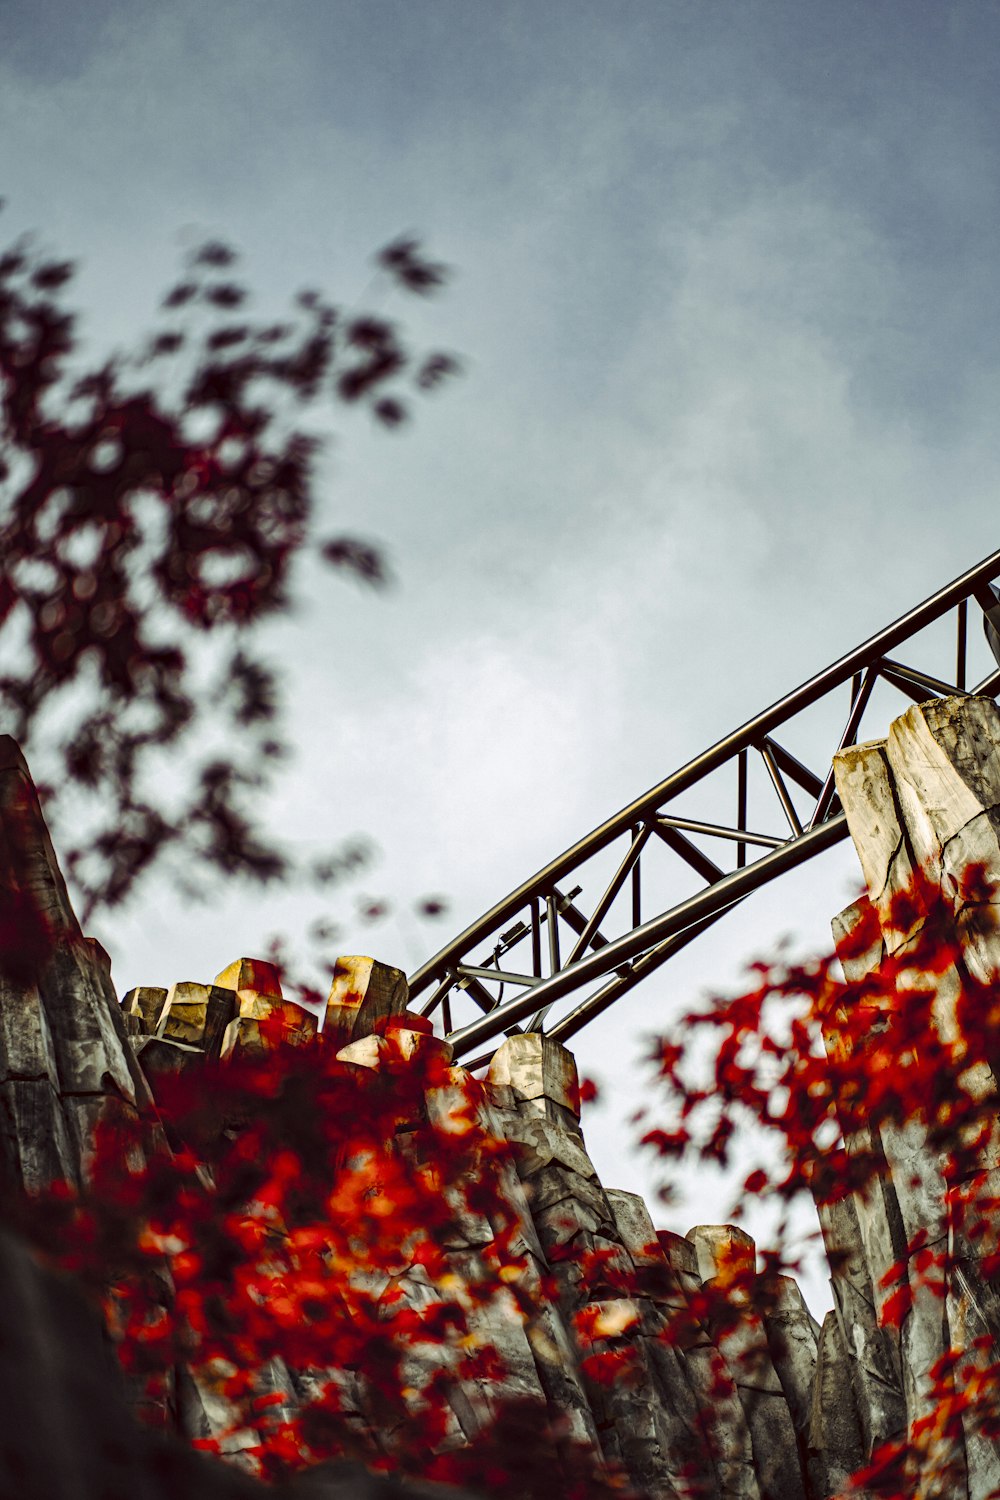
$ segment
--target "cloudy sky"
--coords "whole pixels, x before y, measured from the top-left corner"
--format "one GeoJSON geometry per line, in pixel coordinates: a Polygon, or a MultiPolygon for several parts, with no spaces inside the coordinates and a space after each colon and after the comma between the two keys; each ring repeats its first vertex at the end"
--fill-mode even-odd
{"type": "MultiPolygon", "coordinates": [[[[447,293],[427,305],[382,301],[419,339],[460,353],[466,373],[397,436],[336,413],[321,505],[323,525],[379,540],[390,556],[397,587],[377,598],[327,576],[271,644],[286,673],[298,758],[274,810],[303,851],[363,831],[379,846],[380,862],[334,901],[344,951],[373,951],[411,971],[449,935],[619,806],[998,546],[1000,7],[980,1],[630,0],[626,3],[443,0],[0,0],[0,161],[6,238],[26,228],[81,262],[77,292],[95,345],[133,340],[192,243],[221,235],[244,252],[246,277],[268,307],[307,283],[350,305],[372,294],[370,254],[400,231],[413,231],[456,272],[447,293]],[[353,918],[361,894],[390,898],[398,915],[370,929],[353,918]],[[412,904],[427,892],[448,896],[446,926],[419,921],[412,904]]],[[[739,912],[578,1044],[582,1064],[608,1085],[588,1137],[608,1182],[649,1187],[619,1118],[635,1104],[641,1037],[705,988],[724,988],[783,932],[819,945],[857,877],[844,850],[739,912]]],[[[119,986],[212,976],[238,953],[260,952],[262,936],[317,915],[270,894],[231,892],[210,909],[183,907],[161,889],[104,930],[119,986]]],[[[716,1218],[725,1206],[695,1192],[685,1218],[716,1218]]]]}

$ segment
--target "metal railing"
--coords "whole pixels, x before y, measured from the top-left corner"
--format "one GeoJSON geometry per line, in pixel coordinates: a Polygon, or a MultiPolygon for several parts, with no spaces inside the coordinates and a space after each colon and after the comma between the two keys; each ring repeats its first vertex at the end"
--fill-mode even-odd
{"type": "MultiPolygon", "coordinates": [[[[543,1029],[551,1006],[574,996],[576,1004],[545,1030],[565,1041],[751,893],[847,836],[846,820],[837,800],[832,768],[833,754],[857,741],[876,687],[884,683],[913,701],[968,691],[993,695],[1000,689],[1000,667],[967,689],[969,602],[976,601],[994,631],[1000,632],[1000,603],[990,584],[1000,573],[1000,550],[848,654],[696,757],[558,856],[478,919],[410,977],[411,998],[430,992],[420,1010],[426,1016],[440,1011],[441,1027],[463,1058],[527,1024],[529,1030],[543,1029]],[[781,742],[801,716],[848,685],[850,702],[818,766],[805,764],[781,742]],[[897,653],[930,625],[955,612],[955,669],[952,683],[900,659],[897,653]],[[693,893],[648,916],[649,863],[665,855],[700,884],[693,893]],[[763,781],[778,828],[760,832],[747,826],[752,788],[758,803],[763,781]],[[678,803],[698,788],[719,811],[709,819],[690,816],[678,803]],[[594,862],[614,850],[613,872],[593,881],[594,862]],[[458,1006],[480,1012],[470,1022],[455,1024],[458,1006]]],[[[490,1057],[490,1047],[468,1065],[475,1066],[490,1057]]]]}

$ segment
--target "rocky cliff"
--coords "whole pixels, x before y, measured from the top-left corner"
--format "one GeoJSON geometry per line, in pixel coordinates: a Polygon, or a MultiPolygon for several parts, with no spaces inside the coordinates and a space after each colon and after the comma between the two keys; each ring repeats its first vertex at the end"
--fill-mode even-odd
{"type": "MultiPolygon", "coordinates": [[[[954,1376],[970,1384],[1000,1331],[1000,1303],[992,1276],[993,1239],[957,1240],[942,1163],[914,1121],[869,1132],[854,1147],[877,1154],[885,1166],[873,1190],[848,1194],[819,1214],[830,1257],[834,1308],[819,1327],[791,1278],[770,1282],[767,1300],[748,1304],[736,1329],[713,1326],[702,1291],[755,1271],[755,1246],[737,1226],[696,1226],[684,1236],[655,1230],[642,1199],[599,1182],[581,1133],[575,1067],[568,1051],[541,1035],[514,1035],[495,1054],[482,1107],[494,1132],[512,1143],[514,1164],[500,1184],[507,1208],[516,1216],[538,1326],[512,1315],[488,1328],[508,1371],[502,1387],[452,1390],[451,1442],[471,1439],[503,1395],[531,1396],[647,1495],[765,1500],[826,1500],[879,1446],[933,1415],[931,1373],[949,1349],[967,1351],[954,1376]],[[918,1229],[926,1245],[946,1247],[947,1283],[933,1295],[906,1259],[918,1229]],[[901,1260],[913,1287],[910,1307],[897,1329],[882,1326],[886,1272],[901,1260]],[[619,1384],[588,1375],[587,1353],[624,1350],[640,1378],[619,1384]],[[613,1266],[613,1277],[580,1275],[586,1263],[613,1266]],[[688,1310],[685,1337],[677,1337],[678,1310],[688,1310]]],[[[85,1178],[89,1133],[102,1110],[135,1123],[136,1142],[160,1149],[154,1099],[164,1077],[202,1068],[207,1059],[257,1055],[276,1043],[267,1018],[282,1017],[284,1041],[309,1046],[318,1019],[283,997],[275,970],[260,961],[239,959],[210,982],[134,989],[118,1005],[104,954],[83,937],[72,912],[25,765],[9,741],[0,760],[0,815],[9,923],[34,904],[53,939],[40,966],[11,969],[0,995],[0,1161],[8,1184],[30,1190],[56,1177],[85,1178]]],[[[999,977],[1000,947],[988,898],[969,903],[962,875],[971,864],[1000,876],[1000,714],[992,700],[961,697],[916,706],[893,724],[887,739],[841,751],[835,763],[837,785],[868,886],[867,896],[833,920],[834,936],[850,979],[896,957],[919,939],[920,914],[901,926],[899,895],[920,870],[951,910],[961,952],[937,986],[942,1031],[957,1024],[949,1000],[971,976],[987,986],[999,977]],[[857,932],[878,933],[859,957],[857,932]]],[[[378,1070],[386,1046],[373,1028],[391,1015],[406,1032],[406,983],[401,973],[369,958],[343,958],[321,1024],[347,1062],[378,1070]]],[[[959,1460],[940,1493],[984,1500],[1000,1483],[1000,1443],[982,1434],[970,1412],[959,1460]]],[[[189,1439],[226,1433],[227,1411],[192,1379],[181,1380],[169,1419],[189,1439]]],[[[491,1234],[490,1223],[471,1217],[449,1251],[457,1274],[470,1274],[491,1234]]],[[[997,1142],[985,1141],[975,1171],[997,1196],[997,1142]]],[[[274,1379],[292,1403],[309,1397],[300,1372],[277,1368],[274,1379]]],[[[995,1082],[987,1068],[973,1085],[991,1096],[995,1082]]],[[[234,1461],[254,1437],[245,1433],[230,1444],[234,1461]]],[[[827,1048],[843,1044],[834,1025],[827,1048]]]]}

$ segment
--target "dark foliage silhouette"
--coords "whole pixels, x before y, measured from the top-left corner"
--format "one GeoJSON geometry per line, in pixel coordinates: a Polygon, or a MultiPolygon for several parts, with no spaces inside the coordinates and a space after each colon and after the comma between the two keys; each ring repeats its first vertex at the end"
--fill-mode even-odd
{"type": "MultiPolygon", "coordinates": [[[[0,703],[5,728],[45,771],[48,815],[58,832],[72,826],[63,857],[86,919],[95,906],[118,903],[169,850],[189,880],[201,869],[267,881],[290,878],[294,863],[252,812],[284,752],[281,682],[260,651],[257,626],[289,611],[296,599],[299,563],[309,550],[370,586],[386,582],[385,564],[377,546],[353,536],[316,537],[319,440],[309,422],[333,403],[364,408],[387,429],[399,427],[418,398],[454,373],[457,361],[440,351],[415,356],[392,323],[371,313],[343,313],[317,291],[301,292],[283,323],[255,320],[233,250],[215,241],[192,253],[183,277],[162,300],[162,327],[135,349],[88,366],[68,302],[74,268],[22,242],[0,255],[0,703]]],[[[415,240],[401,239],[377,256],[381,271],[407,292],[425,295],[444,285],[445,268],[426,259],[415,240]]]]}

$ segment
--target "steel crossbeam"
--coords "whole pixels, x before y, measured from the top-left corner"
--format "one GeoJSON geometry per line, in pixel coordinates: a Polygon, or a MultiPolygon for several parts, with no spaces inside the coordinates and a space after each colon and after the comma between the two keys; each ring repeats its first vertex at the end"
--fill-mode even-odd
{"type": "Polygon", "coordinates": [[[890,688],[912,702],[966,691],[992,695],[1000,691],[1000,665],[967,689],[969,601],[981,607],[995,656],[1000,642],[1000,604],[989,584],[1000,574],[1000,550],[698,756],[565,851],[488,911],[418,970],[409,980],[412,998],[429,992],[421,1013],[438,1012],[458,1058],[478,1054],[471,1066],[486,1060],[503,1035],[527,1026],[564,1041],[757,889],[847,837],[846,820],[837,800],[831,761],[837,751],[857,742],[877,689],[890,688]],[[849,684],[847,714],[827,715],[837,727],[824,741],[820,771],[803,762],[782,742],[794,737],[800,719],[819,705],[832,710],[834,696],[849,684]],[[900,648],[924,649],[917,636],[954,613],[954,682],[899,658],[900,648]],[[712,801],[713,817],[682,804],[698,795],[712,801]],[[550,1009],[572,997],[576,1005],[545,1028],[550,1009]],[[471,1000],[475,1018],[455,1026],[456,1008],[471,1000]],[[697,888],[675,899],[678,873],[697,888]],[[750,829],[752,799],[755,821],[775,820],[776,828],[750,829]],[[670,861],[672,870],[650,872],[653,859],[670,861]]]}

